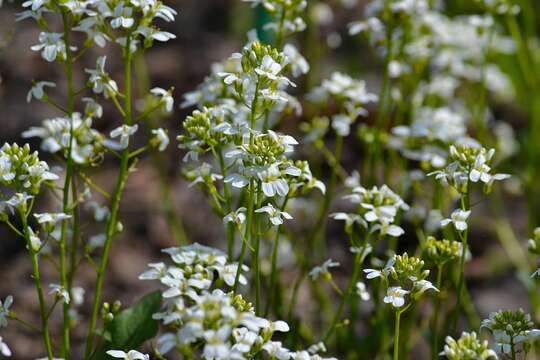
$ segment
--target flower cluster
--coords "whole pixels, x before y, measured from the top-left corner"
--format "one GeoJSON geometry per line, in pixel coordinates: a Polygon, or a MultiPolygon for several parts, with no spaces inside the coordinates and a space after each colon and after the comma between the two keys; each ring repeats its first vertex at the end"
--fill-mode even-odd
{"type": "Polygon", "coordinates": [[[410,300],[408,306],[414,301],[418,300],[424,292],[430,289],[439,291],[431,282],[425,279],[429,276],[429,270],[423,269],[424,265],[424,261],[415,257],[411,257],[405,252],[403,255],[396,255],[389,260],[383,269],[379,270],[373,269],[363,269],[367,279],[381,278],[387,287],[387,293],[383,300],[384,302],[389,304],[398,309],[404,306],[406,302],[405,296],[407,295],[410,300]]]}
{"type": "Polygon", "coordinates": [[[480,341],[475,332],[467,333],[468,332],[463,332],[457,341],[450,336],[446,337],[446,343],[443,351],[439,354],[450,360],[489,360],[498,359],[497,354],[489,348],[488,340],[480,341]]]}
{"type": "Polygon", "coordinates": [[[71,158],[75,163],[83,165],[95,163],[102,156],[104,149],[104,136],[96,130],[92,128],[92,116],[100,117],[102,112],[101,107],[90,99],[87,103],[87,110],[84,115],[77,112],[73,113],[70,118],[66,117],[62,117],[44,120],[41,127],[32,127],[21,135],[26,138],[38,137],[42,140],[41,145],[41,149],[46,152],[52,153],[56,153],[60,151],[64,153],[65,158],[71,158]]]}
{"type": "Polygon", "coordinates": [[[333,115],[332,120],[332,127],[337,134],[342,137],[350,135],[350,126],[358,117],[367,115],[366,105],[378,101],[378,96],[369,92],[364,81],[354,79],[347,75],[339,72],[334,72],[329,79],[325,79],[320,86],[312,90],[308,97],[311,101],[319,103],[326,104],[331,100],[344,112],[333,115]]]}
{"type": "Polygon", "coordinates": [[[505,180],[511,176],[507,174],[497,173],[492,173],[492,163],[495,150],[491,148],[489,151],[482,147],[473,147],[465,145],[451,145],[449,151],[452,162],[443,169],[428,174],[428,176],[433,176],[442,183],[447,186],[449,185],[456,189],[460,194],[468,194],[470,183],[483,182],[485,192],[490,192],[494,181],[505,180]]]}
{"type": "Polygon", "coordinates": [[[335,220],[346,220],[346,228],[350,228],[355,223],[362,225],[371,232],[379,232],[382,236],[387,235],[395,237],[401,236],[404,232],[402,228],[395,223],[398,212],[402,210],[408,210],[409,206],[405,203],[401,197],[395,193],[387,186],[383,184],[380,188],[375,186],[370,189],[359,186],[354,187],[351,194],[345,196],[344,198],[348,200],[353,204],[358,205],[358,209],[360,216],[356,214],[336,213],[331,215],[335,220]]]}
{"type": "Polygon", "coordinates": [[[19,198],[25,198],[27,193],[31,195],[38,194],[42,185],[58,179],[58,176],[50,171],[48,164],[40,159],[37,151],[31,152],[29,145],[20,146],[15,143],[10,145],[6,143],[0,149],[0,184],[7,186],[13,187],[17,193],[24,193],[24,196],[16,196],[19,198]]]}
{"type": "MultiPolygon", "coordinates": [[[[233,285],[238,265],[227,261],[227,257],[219,250],[196,244],[179,248],[174,248],[163,250],[170,255],[175,265],[168,266],[163,263],[149,264],[151,269],[139,277],[144,280],[158,280],[169,289],[162,292],[166,302],[162,312],[154,314],[154,318],[161,321],[168,330],[158,338],[158,349],[161,354],[166,354],[174,349],[185,355],[194,355],[201,349],[201,356],[207,359],[250,359],[264,352],[269,356],[281,359],[289,359],[304,358],[305,354],[288,350],[280,342],[272,341],[272,337],[275,332],[288,332],[290,327],[283,321],[271,321],[255,315],[252,305],[240,295],[225,292],[217,287],[222,279],[229,286],[233,285]]],[[[242,277],[241,283],[246,284],[246,279],[242,277]]],[[[310,353],[306,351],[307,358],[311,358],[310,353]]]]}
{"type": "MultiPolygon", "coordinates": [[[[53,12],[67,13],[73,15],[74,22],[71,27],[76,31],[86,33],[87,39],[84,46],[89,47],[94,44],[100,47],[104,47],[108,41],[113,41],[123,46],[129,45],[131,53],[140,48],[150,47],[154,41],[167,41],[176,37],[172,34],[161,30],[152,23],[158,18],[168,22],[174,21],[176,11],[157,0],[145,1],[109,1],[105,0],[93,1],[80,1],[56,2],[49,0],[30,0],[23,3],[26,10],[18,14],[18,19],[34,18],[40,24],[44,24],[44,15],[53,12]],[[113,31],[118,32],[113,36],[113,31]]],[[[43,58],[50,62],[57,60],[64,61],[66,57],[66,45],[63,33],[43,31],[39,36],[39,43],[31,48],[35,51],[40,51],[43,58]]],[[[72,46],[70,51],[77,51],[77,48],[72,46]]]]}
{"type": "Polygon", "coordinates": [[[517,345],[521,345],[523,351],[528,352],[532,344],[540,335],[540,330],[534,328],[534,324],[531,320],[531,316],[521,309],[513,311],[511,310],[501,310],[490,314],[488,319],[482,320],[482,327],[489,329],[492,333],[495,339],[498,352],[505,354],[509,354],[518,351],[517,345]]]}
{"type": "Polygon", "coordinates": [[[457,241],[451,241],[446,239],[438,240],[435,237],[431,236],[427,238],[425,246],[425,255],[427,260],[428,260],[437,266],[441,266],[449,262],[453,261],[457,259],[461,256],[462,248],[462,244],[457,241]]]}

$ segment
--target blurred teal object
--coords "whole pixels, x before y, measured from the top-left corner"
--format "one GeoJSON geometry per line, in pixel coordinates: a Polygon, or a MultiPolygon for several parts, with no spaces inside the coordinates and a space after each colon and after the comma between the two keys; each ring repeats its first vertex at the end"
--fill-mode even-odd
{"type": "Polygon", "coordinates": [[[255,25],[258,37],[260,41],[266,44],[270,44],[274,42],[275,35],[269,31],[263,29],[265,25],[272,21],[272,15],[262,6],[260,5],[255,8],[256,15],[255,18],[255,25]]]}

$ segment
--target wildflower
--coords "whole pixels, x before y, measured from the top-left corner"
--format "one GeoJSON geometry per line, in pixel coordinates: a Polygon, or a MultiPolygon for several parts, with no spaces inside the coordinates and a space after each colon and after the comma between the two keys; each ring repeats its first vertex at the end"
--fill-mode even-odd
{"type": "Polygon", "coordinates": [[[439,291],[430,281],[423,279],[424,280],[415,281],[414,284],[415,290],[415,294],[421,295],[422,294],[426,291],[431,289],[437,292],[439,291]]]}
{"type": "Polygon", "coordinates": [[[273,225],[278,226],[282,224],[283,224],[283,219],[287,219],[289,220],[293,218],[290,214],[284,211],[282,211],[273,207],[273,205],[269,203],[261,208],[255,210],[255,213],[266,213],[269,215],[270,221],[273,225]]]}
{"type": "Polygon", "coordinates": [[[336,267],[340,266],[340,263],[338,262],[333,261],[332,259],[327,259],[321,266],[317,266],[312,269],[309,273],[309,277],[310,276],[312,280],[315,280],[322,276],[331,276],[330,272],[330,268],[336,267]]]}
{"type": "Polygon", "coordinates": [[[54,294],[57,300],[61,300],[67,304],[71,303],[70,302],[70,297],[69,293],[65,288],[58,284],[50,284],[49,286],[51,289],[49,293],[50,294],[54,294]]]}
{"type": "Polygon", "coordinates": [[[173,108],[174,102],[174,100],[171,94],[171,91],[167,91],[161,88],[157,87],[154,88],[149,91],[154,95],[160,98],[159,102],[163,105],[163,109],[167,112],[171,112],[173,108]]]}
{"type": "Polygon", "coordinates": [[[308,73],[310,68],[309,64],[306,60],[300,53],[294,45],[290,44],[286,44],[283,49],[283,52],[287,58],[287,62],[291,65],[292,75],[295,77],[308,73]]]}
{"type": "Polygon", "coordinates": [[[0,301],[0,328],[5,327],[6,327],[8,323],[8,319],[10,318],[10,308],[13,303],[13,297],[10,295],[6,297],[4,301],[0,301]]]}
{"type": "Polygon", "coordinates": [[[487,328],[492,332],[500,352],[504,354],[510,354],[521,343],[526,344],[530,344],[536,340],[540,335],[540,330],[534,328],[534,324],[531,320],[531,316],[520,309],[515,311],[509,310],[501,310],[490,314],[488,319],[483,320],[481,326],[487,328]]]}
{"type": "Polygon", "coordinates": [[[109,75],[105,70],[106,56],[99,56],[96,62],[96,69],[85,69],[86,73],[90,74],[89,81],[90,85],[92,86],[93,92],[98,94],[103,93],[106,99],[110,96],[117,96],[119,93],[118,87],[115,81],[111,79],[109,75]]]}
{"type": "Polygon", "coordinates": [[[246,208],[242,207],[228,214],[223,218],[223,222],[225,223],[232,222],[239,226],[244,223],[246,219],[246,214],[245,216],[246,208]]]}
{"type": "Polygon", "coordinates": [[[16,193],[4,203],[7,205],[11,208],[19,210],[23,214],[27,206],[27,202],[34,197],[25,193],[16,193]]]}
{"type": "Polygon", "coordinates": [[[109,356],[126,360],[148,360],[150,359],[149,355],[145,354],[142,353],[135,350],[131,350],[126,353],[126,352],[119,350],[110,350],[106,352],[109,356]]]}
{"type": "Polygon", "coordinates": [[[126,149],[129,145],[129,141],[130,137],[136,133],[138,129],[138,125],[136,124],[134,125],[123,125],[112,130],[110,133],[111,138],[112,138],[120,137],[120,149],[126,149]]]}
{"type": "Polygon", "coordinates": [[[52,232],[57,224],[67,219],[71,219],[71,215],[69,215],[62,213],[42,213],[40,214],[34,213],[34,217],[37,219],[38,223],[44,227],[47,232],[52,232]]]}
{"type": "Polygon", "coordinates": [[[56,60],[59,55],[61,59],[64,59],[66,55],[66,48],[65,43],[63,39],[63,33],[45,32],[41,32],[39,35],[39,40],[40,44],[35,45],[31,47],[31,50],[36,51],[41,51],[42,58],[49,62],[52,62],[56,60]]]}
{"type": "Polygon", "coordinates": [[[456,241],[450,241],[445,239],[441,240],[438,240],[432,236],[428,236],[426,243],[426,257],[438,266],[443,265],[447,262],[452,261],[460,257],[462,249],[461,243],[456,241]]]}
{"type": "Polygon", "coordinates": [[[288,360],[290,357],[290,351],[284,347],[283,346],[281,342],[275,341],[268,341],[270,342],[266,342],[263,346],[263,350],[268,354],[268,356],[275,358],[279,360],[288,360]]]}
{"type": "Polygon", "coordinates": [[[0,337],[0,354],[1,354],[6,357],[10,357],[12,354],[11,350],[10,349],[1,336],[0,337]]]}
{"type": "Polygon", "coordinates": [[[168,136],[167,131],[161,128],[157,128],[159,129],[152,129],[151,131],[153,135],[153,137],[151,140],[151,144],[152,144],[157,147],[160,152],[166,151],[165,150],[169,144],[170,141],[168,136]]]}
{"type": "Polygon", "coordinates": [[[38,237],[30,226],[27,227],[27,228],[31,251],[36,252],[37,252],[41,249],[42,243],[39,237],[38,237]]]}
{"type": "Polygon", "coordinates": [[[129,28],[133,25],[135,21],[132,13],[133,12],[132,8],[124,6],[121,2],[114,9],[113,18],[110,23],[114,30],[115,29],[121,27],[125,28],[129,28]]]}
{"type": "Polygon", "coordinates": [[[42,81],[34,83],[32,87],[28,93],[26,99],[28,103],[31,101],[32,97],[36,99],[41,100],[45,95],[46,97],[46,93],[44,89],[46,87],[56,87],[56,84],[53,82],[45,81],[42,81]]]}
{"type": "Polygon", "coordinates": [[[401,307],[405,304],[405,300],[404,296],[410,293],[409,291],[405,290],[398,286],[399,287],[390,287],[387,289],[387,293],[383,300],[386,303],[388,303],[397,308],[401,307]]]}
{"type": "Polygon", "coordinates": [[[441,226],[446,226],[452,222],[454,226],[457,231],[463,231],[467,230],[468,226],[466,221],[472,212],[470,210],[464,211],[466,210],[457,209],[451,214],[451,218],[443,219],[441,222],[441,226]]]}
{"type": "Polygon", "coordinates": [[[456,342],[450,335],[446,337],[444,349],[440,354],[441,356],[445,356],[450,360],[480,360],[499,359],[493,350],[489,349],[488,340],[480,341],[475,332],[468,333],[464,331],[456,342]]]}
{"type": "Polygon", "coordinates": [[[368,227],[367,223],[360,215],[356,214],[352,214],[340,212],[331,214],[329,216],[335,220],[345,221],[345,227],[346,231],[350,234],[353,228],[354,224],[358,224],[366,228],[368,227]]]}
{"type": "Polygon", "coordinates": [[[357,282],[356,285],[356,292],[362,301],[366,301],[370,300],[370,295],[365,284],[362,282],[357,282]]]}

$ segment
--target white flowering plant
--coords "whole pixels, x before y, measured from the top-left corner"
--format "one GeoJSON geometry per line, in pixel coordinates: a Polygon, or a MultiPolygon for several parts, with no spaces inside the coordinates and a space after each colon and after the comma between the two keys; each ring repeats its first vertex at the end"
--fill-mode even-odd
{"type": "MultiPolygon", "coordinates": [[[[534,0],[475,0],[465,8],[456,2],[440,0],[243,0],[229,12],[237,30],[253,20],[255,26],[244,39],[211,49],[223,59],[213,64],[205,77],[190,73],[205,47],[181,66],[183,78],[199,76],[200,85],[170,84],[155,87],[153,78],[176,50],[166,43],[188,44],[191,33],[180,30],[181,38],[169,31],[180,14],[179,30],[194,25],[203,6],[157,0],[26,0],[19,4],[0,4],[18,10],[13,19],[34,30],[28,52],[51,70],[49,78],[29,81],[26,104],[40,121],[22,130],[23,144],[13,140],[0,146],[0,222],[22,244],[35,294],[35,316],[19,303],[16,289],[0,299],[0,357],[68,359],[307,359],[404,359],[419,353],[422,358],[475,359],[530,359],[539,357],[540,297],[538,293],[540,242],[539,194],[540,82],[535,18],[540,11],[534,0]],[[140,208],[136,195],[160,198],[149,219],[161,236],[148,235],[146,241],[165,249],[154,254],[119,256],[123,240],[138,232],[138,217],[122,208],[140,208]],[[515,281],[510,288],[523,287],[525,310],[493,310],[493,306],[510,307],[497,297],[485,302],[478,282],[491,275],[498,277],[515,281]],[[13,339],[17,333],[32,333],[42,346],[25,349],[13,339]],[[359,61],[353,42],[362,43],[361,61],[375,76],[348,68],[359,61]],[[138,280],[126,285],[107,275],[111,267],[138,280]],[[154,174],[158,196],[152,190],[146,173],[154,174]],[[174,127],[166,121],[179,110],[182,114],[174,127]],[[133,302],[134,287],[148,292],[133,302]],[[507,107],[518,115],[504,122],[507,107]],[[501,244],[489,248],[483,243],[494,238],[501,244]],[[354,48],[354,61],[340,58],[354,48]],[[125,264],[147,263],[146,271],[125,264]],[[523,228],[530,237],[526,246],[521,240],[523,228]],[[184,90],[178,107],[176,89],[184,90]],[[145,191],[129,191],[132,184],[145,191]]],[[[177,78],[166,72],[167,82],[177,78]]]]}

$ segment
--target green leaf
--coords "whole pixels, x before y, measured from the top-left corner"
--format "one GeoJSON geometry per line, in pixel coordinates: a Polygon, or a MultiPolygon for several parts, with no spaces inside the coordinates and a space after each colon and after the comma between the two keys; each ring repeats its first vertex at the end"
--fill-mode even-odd
{"type": "Polygon", "coordinates": [[[126,350],[135,349],[142,345],[145,341],[151,339],[157,334],[158,328],[158,322],[151,318],[153,314],[159,312],[161,305],[161,291],[155,291],[145,296],[134,305],[116,315],[109,328],[111,335],[111,344],[117,348],[126,350]]]}
{"type": "Polygon", "coordinates": [[[104,345],[97,351],[93,357],[94,360],[111,358],[104,353],[109,350],[122,350],[126,351],[139,348],[144,342],[155,337],[158,331],[158,322],[151,318],[153,314],[160,311],[162,298],[160,291],[156,291],[146,295],[131,307],[124,310],[117,314],[110,324],[108,324],[106,331],[110,336],[110,340],[106,341],[104,345]]]}

